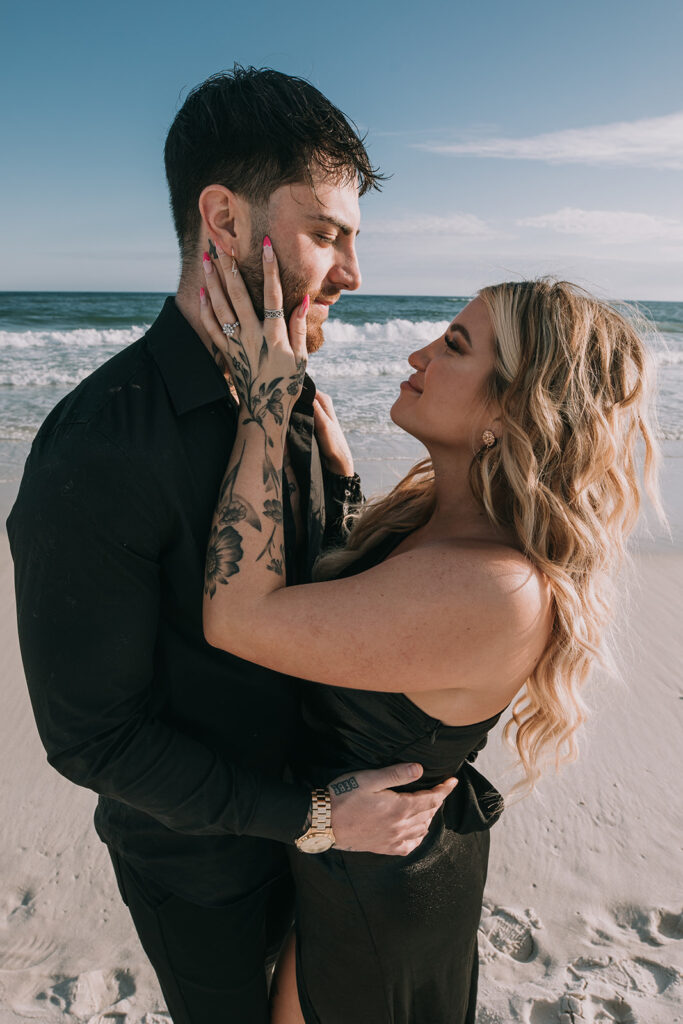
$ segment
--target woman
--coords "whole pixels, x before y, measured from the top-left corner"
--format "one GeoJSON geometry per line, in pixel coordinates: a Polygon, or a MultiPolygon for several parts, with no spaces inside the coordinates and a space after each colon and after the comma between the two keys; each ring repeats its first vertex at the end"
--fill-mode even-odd
{"type": "MultiPolygon", "coordinates": [[[[227,357],[240,399],[240,430],[220,493],[210,544],[203,618],[209,643],[306,681],[303,714],[309,730],[295,771],[312,786],[323,787],[346,770],[411,759],[424,764],[423,786],[460,772],[454,802],[435,816],[426,838],[405,858],[335,851],[291,856],[297,887],[296,996],[292,945],[283,957],[273,1012],[275,1024],[382,1024],[469,1024],[474,1021],[477,977],[476,937],[487,865],[488,827],[500,811],[484,780],[466,767],[507,705],[514,701],[510,723],[529,785],[533,785],[548,754],[558,762],[575,757],[575,732],[586,715],[580,694],[609,616],[610,574],[623,556],[625,540],[637,517],[640,495],[635,459],[636,439],[645,442],[645,478],[656,503],[655,448],[648,420],[644,349],[636,332],[616,311],[565,283],[527,282],[487,287],[456,317],[443,336],[409,358],[413,372],[391,410],[392,420],[423,442],[430,454],[388,496],[358,513],[346,547],[323,557],[315,584],[285,588],[282,507],[283,446],[289,413],[301,390],[306,362],[306,298],[285,328],[277,262],[266,238],[263,251],[265,323],[258,321],[235,263],[221,255],[230,297],[226,299],[216,274],[208,275],[201,299],[202,324],[227,357]],[[227,342],[218,323],[229,325],[227,342]]],[[[319,827],[324,849],[327,821],[319,827]]]]}

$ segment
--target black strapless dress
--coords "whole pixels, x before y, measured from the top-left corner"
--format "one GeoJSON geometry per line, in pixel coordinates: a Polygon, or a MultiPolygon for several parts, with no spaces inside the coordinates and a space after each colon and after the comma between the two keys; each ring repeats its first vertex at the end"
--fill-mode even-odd
{"type": "MultiPolygon", "coordinates": [[[[290,858],[297,889],[297,982],[306,1024],[474,1024],[478,970],[477,935],[487,869],[490,827],[503,811],[501,795],[471,765],[501,713],[483,722],[461,727],[446,726],[421,710],[403,694],[347,689],[304,682],[302,760],[293,766],[297,775],[312,786],[324,785],[343,772],[415,761],[424,765],[424,777],[406,789],[428,787],[456,774],[460,783],[433,820],[427,837],[416,851],[404,858],[336,850],[311,856],[292,850],[290,858]]],[[[404,537],[393,534],[343,574],[353,575],[380,563],[404,537]]]]}

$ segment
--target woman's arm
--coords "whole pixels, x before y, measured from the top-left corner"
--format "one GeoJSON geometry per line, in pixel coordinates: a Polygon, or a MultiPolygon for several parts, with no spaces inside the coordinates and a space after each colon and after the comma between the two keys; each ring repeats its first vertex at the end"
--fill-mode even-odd
{"type": "MultiPolygon", "coordinates": [[[[218,275],[208,258],[203,261],[211,305],[202,289],[200,309],[203,324],[227,358],[239,399],[238,430],[214,514],[208,546],[205,577],[205,615],[209,623],[234,616],[235,600],[252,599],[284,586],[285,575],[282,486],[285,445],[290,413],[302,389],[306,364],[306,315],[309,297],[295,310],[290,323],[290,338],[282,318],[268,318],[260,324],[239,271],[223,267],[230,294],[227,300],[218,275]],[[221,323],[235,325],[229,343],[216,322],[216,315],[221,323]]],[[[282,293],[272,246],[264,246],[265,310],[278,310],[282,305],[282,293]]],[[[227,258],[218,250],[222,264],[227,258]]]]}
{"type": "MultiPolygon", "coordinates": [[[[206,301],[202,306],[202,322],[216,344],[226,349],[241,402],[237,440],[219,496],[208,549],[203,623],[208,643],[283,673],[343,687],[403,692],[439,689],[497,687],[518,675],[528,663],[530,646],[537,643],[543,600],[536,575],[517,553],[501,548],[468,547],[447,541],[396,555],[376,567],[351,578],[285,588],[281,488],[283,453],[288,417],[299,392],[305,366],[305,309],[294,310],[288,334],[281,318],[259,323],[240,275],[226,274],[230,302],[224,297],[216,271],[207,273],[207,285],[215,315],[206,301]],[[216,323],[240,322],[239,339],[226,340],[216,323]]],[[[267,262],[264,255],[265,309],[279,309],[282,299],[276,260],[267,262]]]]}

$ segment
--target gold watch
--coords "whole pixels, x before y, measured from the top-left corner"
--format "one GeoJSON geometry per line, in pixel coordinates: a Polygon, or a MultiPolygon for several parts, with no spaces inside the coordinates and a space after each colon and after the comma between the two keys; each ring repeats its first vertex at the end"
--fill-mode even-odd
{"type": "Polygon", "coordinates": [[[314,789],[312,793],[311,816],[311,825],[300,837],[295,840],[295,844],[298,850],[304,853],[321,853],[331,848],[335,843],[335,837],[331,825],[332,812],[330,795],[328,789],[314,789]]]}

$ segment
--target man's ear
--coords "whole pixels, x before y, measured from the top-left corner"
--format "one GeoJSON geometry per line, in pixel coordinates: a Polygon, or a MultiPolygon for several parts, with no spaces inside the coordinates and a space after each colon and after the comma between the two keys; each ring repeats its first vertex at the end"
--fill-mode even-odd
{"type": "Polygon", "coordinates": [[[227,253],[234,249],[236,256],[249,250],[249,229],[250,220],[246,201],[225,186],[213,184],[204,188],[199,197],[198,205],[203,224],[204,234],[227,253]]]}

